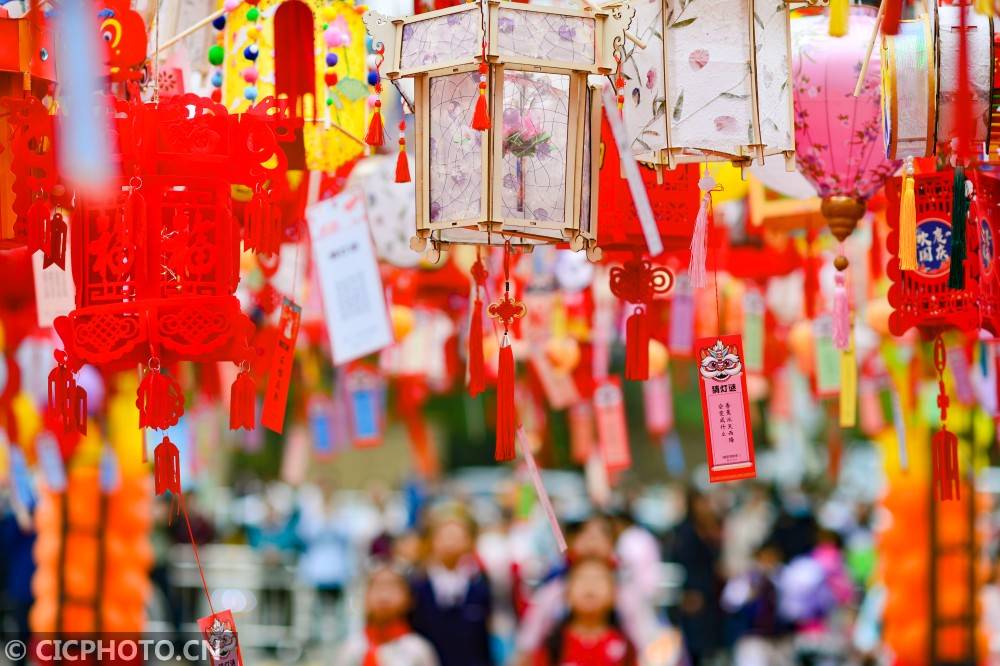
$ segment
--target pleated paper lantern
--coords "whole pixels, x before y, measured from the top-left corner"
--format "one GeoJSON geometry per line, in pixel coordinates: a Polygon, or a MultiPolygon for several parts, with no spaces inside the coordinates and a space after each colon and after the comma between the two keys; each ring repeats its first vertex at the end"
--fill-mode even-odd
{"type": "MultiPolygon", "coordinates": [[[[798,169],[814,186],[822,200],[822,212],[834,236],[842,243],[854,229],[865,212],[865,203],[899,167],[899,163],[886,158],[882,149],[881,106],[879,63],[874,55],[859,96],[854,98],[853,93],[875,20],[875,11],[863,6],[852,6],[848,33],[842,37],[830,37],[828,29],[828,17],[821,15],[803,16],[792,21],[793,49],[793,78],[795,113],[795,135],[798,169]]],[[[841,254],[834,263],[841,272],[847,267],[847,259],[841,254]]]]}

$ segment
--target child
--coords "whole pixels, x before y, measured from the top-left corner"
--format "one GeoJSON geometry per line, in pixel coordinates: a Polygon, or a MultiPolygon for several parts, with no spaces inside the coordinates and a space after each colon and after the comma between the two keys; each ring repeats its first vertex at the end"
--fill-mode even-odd
{"type": "Polygon", "coordinates": [[[607,561],[599,559],[585,559],[574,563],[568,575],[566,586],[567,617],[535,653],[533,666],[637,666],[637,661],[633,648],[623,633],[618,629],[614,611],[615,601],[615,575],[607,561]]]}
{"type": "Polygon", "coordinates": [[[369,577],[365,595],[365,634],[348,639],[340,650],[334,666],[439,666],[433,649],[427,641],[413,632],[406,619],[412,605],[408,582],[400,572],[385,564],[375,566],[369,577]]]}
{"type": "Polygon", "coordinates": [[[492,608],[492,600],[490,584],[474,553],[475,525],[471,517],[458,505],[441,507],[431,515],[428,522],[429,555],[425,571],[411,582],[414,600],[413,628],[428,640],[434,647],[442,666],[491,666],[493,662],[491,654],[489,624],[492,608]]]}

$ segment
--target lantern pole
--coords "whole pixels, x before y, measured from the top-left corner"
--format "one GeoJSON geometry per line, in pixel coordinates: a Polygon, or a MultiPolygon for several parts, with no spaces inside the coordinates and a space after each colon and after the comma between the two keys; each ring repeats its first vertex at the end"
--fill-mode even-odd
{"type": "Polygon", "coordinates": [[[873,28],[872,33],[867,46],[866,54],[862,62],[862,67],[859,74],[853,94],[854,98],[860,96],[861,91],[864,81],[867,76],[869,66],[875,42],[879,33],[885,9],[886,0],[881,1],[873,28]]]}

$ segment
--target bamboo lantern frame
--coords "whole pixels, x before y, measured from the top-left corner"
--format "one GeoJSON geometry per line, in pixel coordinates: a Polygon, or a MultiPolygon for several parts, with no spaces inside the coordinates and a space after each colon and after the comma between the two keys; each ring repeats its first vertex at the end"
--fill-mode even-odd
{"type": "MultiPolygon", "coordinates": [[[[786,171],[795,171],[794,112],[791,87],[792,65],[790,10],[803,6],[826,6],[829,0],[786,0],[778,3],[783,14],[784,46],[782,56],[788,71],[788,84],[780,94],[787,98],[782,104],[786,109],[777,122],[785,126],[776,129],[787,129],[787,140],[767,144],[762,126],[761,105],[771,103],[763,99],[759,78],[758,50],[764,25],[755,21],[757,5],[768,5],[760,0],[739,0],[746,8],[747,19],[745,32],[731,36],[733,40],[746,38],[747,82],[746,107],[741,115],[749,120],[748,135],[741,141],[732,141],[730,151],[707,145],[684,145],[685,140],[677,136],[679,99],[684,92],[672,71],[688,65],[689,49],[679,44],[675,28],[684,29],[695,20],[689,17],[677,22],[673,13],[677,8],[679,17],[692,3],[681,0],[661,0],[660,11],[653,23],[639,26],[637,37],[651,41],[648,48],[632,50],[630,58],[640,57],[644,65],[636,66],[642,76],[651,64],[656,70],[655,74],[662,79],[662,89],[643,91],[644,96],[652,93],[652,101],[661,103],[665,108],[652,114],[645,122],[641,112],[636,121],[628,122],[634,112],[628,90],[622,91],[625,96],[625,116],[630,131],[638,139],[642,130],[652,127],[657,136],[652,146],[634,148],[636,160],[670,168],[684,163],[727,162],[742,168],[755,163],[762,164],[766,157],[779,156],[784,159],[786,171]]],[[[733,101],[740,98],[729,89],[719,95],[733,101]]],[[[719,35],[712,38],[722,43],[730,37],[719,35]]],[[[701,69],[706,64],[691,64],[692,69],[701,69]]]]}
{"type": "MultiPolygon", "coordinates": [[[[484,0],[404,18],[389,18],[370,10],[363,18],[376,49],[384,47],[383,74],[391,80],[414,78],[416,218],[416,234],[411,241],[412,249],[423,252],[429,243],[438,250],[452,244],[501,245],[509,241],[514,249],[529,251],[534,244],[568,243],[573,250],[586,250],[591,260],[597,260],[597,188],[600,157],[600,127],[601,99],[598,87],[588,83],[588,75],[608,75],[616,68],[615,51],[621,49],[634,12],[627,2],[591,10],[528,5],[500,0],[484,0]],[[512,159],[504,134],[505,91],[515,94],[525,83],[558,90],[560,103],[556,110],[544,110],[543,122],[565,123],[565,144],[562,175],[553,169],[555,188],[563,187],[561,198],[549,193],[558,214],[549,217],[527,209],[519,199],[516,211],[504,199],[504,177],[512,159]],[[435,127],[435,90],[455,93],[456,97],[437,97],[439,102],[454,101],[470,120],[475,97],[457,95],[463,90],[474,92],[486,37],[487,101],[493,127],[481,133],[481,142],[465,175],[478,182],[478,193],[456,214],[439,215],[431,210],[436,165],[441,162],[432,156],[434,141],[454,140],[452,135],[438,137],[445,129],[435,127]],[[411,46],[441,22],[448,26],[446,42],[411,46]],[[549,50],[558,57],[546,56],[546,45],[561,44],[555,27],[582,32],[583,38],[549,50]],[[517,35],[518,25],[550,32],[517,35]],[[546,43],[547,33],[555,39],[546,43]]],[[[516,165],[519,182],[524,183],[520,165],[516,165]]],[[[469,127],[463,140],[477,133],[469,127]]]]}

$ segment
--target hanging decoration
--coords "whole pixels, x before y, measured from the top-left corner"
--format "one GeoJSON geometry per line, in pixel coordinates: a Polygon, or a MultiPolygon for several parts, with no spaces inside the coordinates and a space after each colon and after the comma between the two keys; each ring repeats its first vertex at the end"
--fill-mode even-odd
{"type": "Polygon", "coordinates": [[[221,98],[227,109],[233,113],[246,111],[258,100],[282,94],[287,96],[291,115],[305,120],[289,149],[304,157],[304,165],[292,165],[318,171],[333,172],[364,152],[365,108],[368,91],[364,30],[358,10],[350,3],[340,0],[261,0],[251,3],[227,2],[221,50],[209,51],[212,65],[221,67],[221,98]]]}
{"type": "Polygon", "coordinates": [[[515,367],[512,345],[511,327],[527,313],[524,303],[513,298],[511,292],[510,259],[511,248],[509,244],[504,246],[504,288],[503,295],[489,306],[488,315],[502,326],[503,330],[499,345],[497,393],[496,440],[495,458],[499,461],[513,460],[516,456],[514,445],[515,433],[518,426],[518,420],[514,397],[515,367]]]}
{"type": "Polygon", "coordinates": [[[960,500],[960,488],[961,482],[958,458],[958,437],[947,429],[947,415],[950,402],[944,382],[944,373],[946,366],[946,353],[943,338],[939,334],[934,341],[934,365],[938,375],[938,388],[937,405],[940,411],[940,429],[932,436],[932,456],[933,476],[939,500],[960,500]]]}
{"type": "MultiPolygon", "coordinates": [[[[857,74],[866,51],[866,42],[875,22],[874,9],[854,4],[851,8],[850,28],[846,37],[829,37],[825,17],[817,15],[799,17],[792,21],[793,46],[793,79],[795,114],[795,139],[799,170],[816,189],[823,201],[821,209],[835,238],[842,243],[853,232],[866,209],[865,202],[881,187],[886,177],[895,172],[900,163],[886,159],[875,145],[881,137],[880,118],[880,82],[878,63],[874,62],[863,82],[859,97],[853,97],[857,74]]],[[[841,272],[849,265],[842,252],[834,263],[841,272]]]]}
{"type": "Polygon", "coordinates": [[[793,169],[796,149],[793,133],[789,16],[792,3],[745,0],[734,2],[722,0],[694,3],[669,0],[638,4],[632,30],[641,44],[629,44],[623,64],[623,113],[634,153],[640,161],[671,166],[685,162],[729,161],[741,166],[764,161],[766,156],[783,156],[788,171],[793,169]]]}
{"type": "Polygon", "coordinates": [[[742,343],[738,334],[696,340],[695,347],[698,351],[699,373],[698,382],[701,396],[710,482],[728,481],[756,477],[756,471],[742,343]]]}
{"type": "MultiPolygon", "coordinates": [[[[887,267],[887,274],[891,282],[887,298],[893,310],[889,317],[889,330],[894,335],[902,335],[912,327],[933,330],[950,327],[970,332],[978,327],[980,318],[978,305],[980,268],[977,261],[964,261],[964,286],[958,290],[949,287],[954,229],[951,214],[955,172],[948,170],[943,172],[914,175],[914,195],[916,259],[916,270],[901,269],[900,217],[898,213],[904,179],[896,176],[887,182],[889,232],[886,243],[891,257],[887,267]]],[[[977,220],[965,220],[966,254],[974,258],[978,251],[980,235],[977,220]]]]}
{"type": "Polygon", "coordinates": [[[459,244],[509,245],[514,250],[541,243],[568,242],[573,250],[596,249],[597,174],[600,102],[597,89],[588,85],[587,74],[608,74],[615,68],[614,49],[620,48],[633,12],[627,3],[593,11],[483,1],[400,19],[391,19],[372,11],[365,14],[365,23],[373,40],[373,48],[384,57],[384,75],[391,79],[414,78],[414,92],[417,210],[415,250],[459,244]]]}
{"type": "Polygon", "coordinates": [[[147,30],[141,14],[131,8],[131,0],[100,0],[96,5],[98,14],[100,35],[107,49],[105,62],[111,82],[138,82],[146,78],[148,74],[146,65],[147,45],[147,30]]]}
{"type": "Polygon", "coordinates": [[[649,347],[651,332],[649,309],[654,298],[665,296],[670,290],[674,282],[673,274],[665,267],[653,265],[650,261],[637,257],[626,260],[622,266],[614,266],[610,272],[610,287],[612,294],[621,300],[631,304],[632,310],[626,322],[626,355],[625,378],[632,381],[643,381],[649,378],[649,347]]]}

